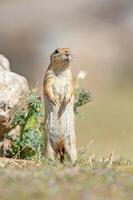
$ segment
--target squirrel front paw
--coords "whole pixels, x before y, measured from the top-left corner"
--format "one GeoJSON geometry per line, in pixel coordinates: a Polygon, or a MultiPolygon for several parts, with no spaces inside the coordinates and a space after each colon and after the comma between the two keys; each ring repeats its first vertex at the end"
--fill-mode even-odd
{"type": "Polygon", "coordinates": [[[64,105],[68,105],[66,104],[70,103],[71,97],[69,96],[65,96],[63,102],[64,105]]]}
{"type": "Polygon", "coordinates": [[[59,101],[55,98],[50,98],[50,102],[55,106],[59,104],[59,101]]]}

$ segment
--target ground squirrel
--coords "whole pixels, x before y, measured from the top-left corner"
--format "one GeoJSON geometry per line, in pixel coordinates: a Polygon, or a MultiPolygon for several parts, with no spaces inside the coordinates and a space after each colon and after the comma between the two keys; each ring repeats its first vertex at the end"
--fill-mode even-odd
{"type": "Polygon", "coordinates": [[[77,161],[76,139],[74,123],[74,113],[73,109],[74,103],[74,90],[71,71],[70,67],[71,59],[71,51],[67,48],[57,48],[52,54],[50,59],[50,63],[46,71],[44,79],[43,90],[44,94],[45,114],[45,153],[46,157],[54,160],[57,156],[63,162],[64,158],[65,153],[69,159],[73,162],[77,161]]]}

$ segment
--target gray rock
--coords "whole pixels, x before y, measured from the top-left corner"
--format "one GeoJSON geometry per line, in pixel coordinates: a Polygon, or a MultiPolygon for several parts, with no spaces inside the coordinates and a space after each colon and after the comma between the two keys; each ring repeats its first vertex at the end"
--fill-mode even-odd
{"type": "Polygon", "coordinates": [[[5,70],[0,70],[0,137],[7,131],[10,129],[10,123],[12,118],[13,118],[15,111],[19,109],[21,106],[21,108],[24,107],[24,103],[27,97],[29,89],[27,79],[15,73],[5,70]]]}
{"type": "Polygon", "coordinates": [[[8,137],[9,135],[10,139],[6,138],[2,139],[4,138],[1,139],[0,144],[0,157],[3,156],[5,156],[7,152],[11,147],[12,143],[12,140],[14,140],[18,137],[16,136],[19,136],[21,131],[21,128],[18,124],[16,127],[12,129],[8,132],[8,137]]]}
{"type": "Polygon", "coordinates": [[[5,70],[10,71],[10,65],[9,61],[4,55],[0,54],[0,70],[5,70]]]}

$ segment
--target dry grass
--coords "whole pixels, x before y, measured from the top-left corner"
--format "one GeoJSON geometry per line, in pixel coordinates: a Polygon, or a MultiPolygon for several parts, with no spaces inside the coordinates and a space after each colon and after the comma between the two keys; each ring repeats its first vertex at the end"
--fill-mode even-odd
{"type": "Polygon", "coordinates": [[[24,168],[29,167],[37,167],[38,166],[35,162],[26,160],[16,159],[4,158],[0,158],[0,168],[10,167],[11,168],[22,168],[26,167],[24,168]]]}
{"type": "Polygon", "coordinates": [[[132,200],[133,192],[133,166],[131,161],[123,160],[115,160],[111,154],[106,158],[97,158],[93,155],[89,157],[86,156],[83,151],[79,153],[79,160],[75,166],[68,162],[61,164],[57,162],[52,162],[44,160],[41,164],[37,164],[37,163],[33,161],[19,160],[15,160],[3,158],[0,159],[0,199],[5,200],[41,200],[45,199],[72,200],[76,200],[80,199],[87,200],[132,200]]]}

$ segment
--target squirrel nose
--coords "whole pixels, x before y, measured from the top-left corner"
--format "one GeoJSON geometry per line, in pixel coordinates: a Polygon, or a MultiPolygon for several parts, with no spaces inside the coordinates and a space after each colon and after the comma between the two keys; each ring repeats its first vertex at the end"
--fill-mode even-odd
{"type": "Polygon", "coordinates": [[[64,54],[67,56],[69,56],[70,55],[68,51],[67,53],[64,54]]]}

